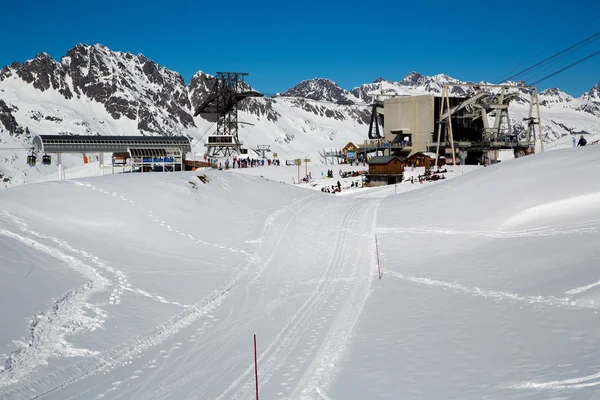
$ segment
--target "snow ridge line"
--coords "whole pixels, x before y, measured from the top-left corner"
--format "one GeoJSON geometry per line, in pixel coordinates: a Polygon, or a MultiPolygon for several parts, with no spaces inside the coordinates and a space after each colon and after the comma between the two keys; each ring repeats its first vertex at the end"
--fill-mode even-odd
{"type": "Polygon", "coordinates": [[[523,382],[507,386],[511,389],[527,389],[550,390],[578,389],[596,386],[600,386],[600,373],[596,373],[591,375],[575,378],[545,382],[523,382]]]}
{"type": "MultiPolygon", "coordinates": [[[[352,227],[353,218],[360,208],[359,204],[355,203],[350,210],[344,217],[337,234],[335,247],[328,263],[328,267],[323,274],[323,278],[311,295],[292,317],[288,323],[281,329],[275,338],[267,348],[261,351],[259,358],[259,374],[262,378],[259,383],[259,388],[264,386],[294,348],[314,318],[314,313],[321,308],[325,301],[331,293],[331,287],[327,290],[323,290],[323,286],[328,283],[328,278],[334,277],[337,270],[342,267],[343,254],[340,255],[340,249],[352,227]]],[[[254,383],[253,379],[254,364],[252,364],[215,400],[238,399],[245,394],[250,393],[254,383]],[[235,393],[227,394],[236,389],[235,393]]]]}
{"type": "MultiPolygon", "coordinates": [[[[161,220],[159,216],[155,216],[151,211],[149,211],[148,217],[152,220],[168,230],[176,233],[182,236],[187,236],[191,241],[215,248],[224,249],[234,253],[248,254],[245,250],[232,248],[215,243],[208,242],[201,239],[197,239],[192,235],[174,229],[164,221],[161,220]]],[[[97,190],[111,197],[116,197],[118,193],[114,192],[112,194],[106,190],[100,189],[98,190],[95,186],[88,182],[72,181],[67,181],[81,187],[88,187],[95,191],[97,190]]],[[[120,199],[134,206],[135,206],[134,200],[130,200],[121,195],[120,199]]],[[[140,210],[147,211],[142,205],[137,206],[140,210]]]]}
{"type": "MultiPolygon", "coordinates": [[[[79,375],[69,379],[41,393],[36,388],[37,383],[47,381],[49,377],[55,376],[59,373],[52,373],[28,384],[28,388],[20,388],[19,393],[29,392],[28,396],[37,392],[30,400],[35,400],[51,394],[64,387],[98,373],[108,371],[126,363],[149,348],[154,347],[203,316],[219,307],[230,294],[232,290],[253,265],[259,261],[258,252],[261,247],[261,243],[248,259],[248,263],[234,271],[228,281],[219,288],[199,301],[173,316],[166,322],[157,326],[153,331],[117,346],[101,357],[96,357],[96,365],[90,367],[88,359],[70,366],[76,368],[80,367],[83,372],[79,375]]],[[[263,238],[266,234],[267,225],[263,224],[263,238]]],[[[292,204],[299,204],[300,200],[292,204]]]]}
{"type": "Polygon", "coordinates": [[[571,289],[565,292],[565,294],[570,295],[575,295],[583,293],[588,291],[589,290],[594,288],[600,286],[600,280],[594,283],[587,285],[582,286],[571,289]]]}
{"type": "Polygon", "coordinates": [[[515,231],[501,231],[497,230],[481,231],[460,231],[449,228],[439,227],[433,227],[429,228],[419,227],[385,228],[378,228],[377,233],[399,233],[422,234],[453,235],[478,236],[491,238],[504,239],[530,237],[541,237],[565,235],[596,233],[600,231],[597,226],[583,226],[581,227],[575,227],[571,229],[550,229],[546,228],[538,229],[515,231]]]}
{"type": "Polygon", "coordinates": [[[552,296],[540,296],[522,295],[510,292],[482,289],[475,286],[469,286],[454,282],[442,281],[429,278],[408,276],[388,269],[386,273],[399,279],[414,283],[421,284],[432,287],[439,287],[445,289],[450,289],[477,297],[482,297],[502,301],[506,301],[521,302],[531,304],[539,304],[555,306],[570,306],[582,308],[598,308],[592,304],[580,303],[568,297],[564,297],[560,298],[552,296]]]}
{"type": "MultiPolygon", "coordinates": [[[[371,292],[371,286],[375,277],[373,273],[376,264],[375,243],[374,235],[372,233],[366,258],[369,262],[363,263],[364,259],[359,257],[353,258],[354,268],[351,275],[355,278],[347,290],[347,296],[325,338],[322,346],[314,357],[313,361],[293,392],[290,398],[297,398],[300,394],[307,400],[314,398],[314,392],[324,399],[329,399],[325,393],[331,385],[337,372],[335,368],[348,349],[348,345],[367,300],[371,292]]],[[[372,221],[371,228],[374,233],[376,221],[375,217],[382,199],[362,203],[361,210],[366,210],[366,221],[372,221]],[[375,204],[369,211],[369,203],[375,204]]],[[[362,252],[357,248],[358,255],[362,252]]]]}
{"type": "Polygon", "coordinates": [[[0,373],[0,387],[11,385],[26,377],[39,366],[47,363],[47,358],[56,355],[68,357],[74,356],[93,355],[90,351],[73,349],[66,340],[67,336],[81,332],[92,331],[103,326],[106,315],[102,310],[86,302],[92,294],[104,291],[112,283],[96,270],[80,260],[30,238],[25,237],[0,227],[0,234],[18,241],[36,250],[47,254],[61,261],[91,281],[69,292],[56,300],[51,310],[42,313],[35,316],[30,325],[31,338],[26,342],[17,342],[19,347],[5,361],[0,373]],[[94,317],[88,316],[86,310],[93,311],[94,317]]]}

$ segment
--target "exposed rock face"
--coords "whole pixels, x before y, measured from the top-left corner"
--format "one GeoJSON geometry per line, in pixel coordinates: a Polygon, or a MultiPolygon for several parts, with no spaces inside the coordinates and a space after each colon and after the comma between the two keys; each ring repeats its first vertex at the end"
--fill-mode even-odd
{"type": "Polygon", "coordinates": [[[18,124],[15,118],[12,113],[18,109],[15,107],[10,107],[0,98],[0,123],[6,130],[10,135],[18,136],[29,132],[28,128],[24,128],[18,124]]]}
{"type": "Polygon", "coordinates": [[[191,106],[185,84],[181,75],[160,66],[142,55],[135,56],[130,53],[114,52],[103,46],[76,45],[57,63],[48,54],[43,53],[22,64],[15,63],[3,69],[1,75],[3,80],[15,75],[42,92],[52,89],[56,90],[66,99],[85,97],[103,105],[113,119],[127,118],[137,122],[137,130],[143,134],[156,134],[169,135],[180,134],[183,130],[196,126],[190,113],[191,106]]]}
{"type": "Polygon", "coordinates": [[[587,113],[600,117],[600,82],[594,86],[589,92],[584,93],[581,97],[586,103],[578,107],[578,109],[587,113]]]}
{"type": "Polygon", "coordinates": [[[267,121],[273,122],[277,122],[281,115],[273,108],[274,104],[276,104],[276,100],[271,98],[264,98],[258,99],[254,98],[250,98],[241,102],[238,106],[238,110],[244,111],[257,116],[259,121],[262,118],[266,118],[267,121]]]}
{"type": "Polygon", "coordinates": [[[328,79],[320,78],[315,78],[317,79],[306,80],[282,93],[281,96],[290,97],[300,97],[313,100],[333,102],[339,104],[352,104],[361,101],[351,93],[340,87],[334,82],[328,79]]]}
{"type": "Polygon", "coordinates": [[[69,86],[66,82],[66,71],[45,52],[36,56],[32,61],[28,61],[21,65],[17,64],[13,64],[15,73],[25,82],[33,84],[33,87],[43,92],[49,89],[54,89],[61,93],[65,98],[70,99],[73,95],[69,86]]]}

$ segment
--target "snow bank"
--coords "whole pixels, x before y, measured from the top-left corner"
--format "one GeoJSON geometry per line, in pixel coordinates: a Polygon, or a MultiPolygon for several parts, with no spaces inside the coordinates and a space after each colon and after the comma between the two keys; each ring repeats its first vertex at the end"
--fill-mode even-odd
{"type": "Polygon", "coordinates": [[[328,395],[332,398],[473,398],[571,398],[597,395],[600,388],[595,350],[600,345],[598,311],[600,300],[597,248],[600,228],[600,183],[593,177],[600,166],[600,153],[597,148],[589,147],[552,152],[498,164],[421,190],[386,198],[380,205],[377,222],[383,275],[365,308],[349,360],[353,367],[344,369],[328,395]]]}
{"type": "Polygon", "coordinates": [[[0,192],[0,255],[3,278],[0,282],[0,342],[5,350],[0,366],[0,399],[58,398],[87,399],[250,399],[254,392],[253,334],[257,334],[260,398],[287,399],[420,398],[569,398],[597,396],[600,383],[596,353],[600,343],[600,276],[597,270],[597,246],[600,227],[600,183],[593,177],[600,166],[600,148],[594,146],[545,153],[466,171],[457,168],[447,174],[454,178],[422,185],[406,183],[385,188],[345,190],[343,196],[298,189],[304,185],[282,184],[296,168],[272,167],[226,171],[207,170],[193,173],[127,174],[25,185],[0,192]],[[376,248],[384,275],[378,280],[376,248]]]}

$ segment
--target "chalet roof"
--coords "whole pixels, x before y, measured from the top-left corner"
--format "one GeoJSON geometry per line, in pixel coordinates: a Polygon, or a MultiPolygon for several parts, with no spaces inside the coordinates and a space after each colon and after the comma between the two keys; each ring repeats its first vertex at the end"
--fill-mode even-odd
{"type": "MultiPolygon", "coordinates": [[[[425,156],[435,160],[436,156],[436,153],[430,152],[417,152],[415,153],[410,155],[409,158],[411,158],[421,156],[425,156]]],[[[440,155],[439,158],[446,158],[444,157],[440,155]]]]}
{"type": "Polygon", "coordinates": [[[343,151],[356,150],[360,148],[353,143],[354,142],[349,142],[345,147],[344,145],[343,151]]]}
{"type": "Polygon", "coordinates": [[[403,162],[405,161],[405,158],[403,158],[396,156],[378,156],[373,158],[367,163],[370,165],[385,165],[392,161],[393,159],[397,159],[398,161],[403,162]]]}

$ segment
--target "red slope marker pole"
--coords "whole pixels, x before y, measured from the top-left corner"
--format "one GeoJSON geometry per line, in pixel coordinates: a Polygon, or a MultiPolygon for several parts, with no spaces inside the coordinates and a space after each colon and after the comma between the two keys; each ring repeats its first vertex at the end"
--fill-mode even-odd
{"type": "Polygon", "coordinates": [[[257,360],[257,349],[256,338],[256,334],[254,334],[254,357],[255,371],[256,391],[256,400],[260,399],[259,398],[258,379],[257,360]]]}
{"type": "Polygon", "coordinates": [[[376,242],[376,248],[377,258],[378,270],[379,280],[381,280],[381,273],[380,262],[379,257],[378,244],[377,236],[375,236],[376,242]]]}

